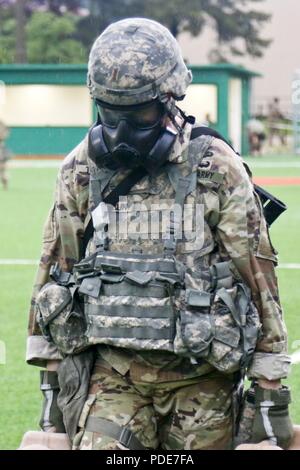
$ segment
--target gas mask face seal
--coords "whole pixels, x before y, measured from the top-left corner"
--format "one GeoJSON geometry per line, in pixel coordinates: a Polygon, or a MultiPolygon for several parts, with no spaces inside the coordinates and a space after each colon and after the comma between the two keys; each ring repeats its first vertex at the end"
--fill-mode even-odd
{"type": "Polygon", "coordinates": [[[112,105],[96,100],[100,124],[90,130],[89,143],[91,159],[97,159],[97,166],[103,166],[111,169],[144,167],[149,171],[154,171],[154,168],[161,165],[166,159],[175,141],[177,133],[163,126],[166,115],[166,111],[164,106],[160,101],[156,100],[146,103],[128,106],[118,106],[112,105]],[[98,129],[98,135],[96,135],[96,129],[98,129]]]}

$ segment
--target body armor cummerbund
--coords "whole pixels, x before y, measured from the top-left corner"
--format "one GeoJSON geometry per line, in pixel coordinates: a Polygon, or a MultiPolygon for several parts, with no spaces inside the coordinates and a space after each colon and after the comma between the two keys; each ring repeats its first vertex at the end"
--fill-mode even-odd
{"type": "Polygon", "coordinates": [[[174,257],[131,253],[114,253],[106,251],[96,254],[75,265],[73,274],[68,276],[64,272],[56,274],[57,282],[46,284],[41,291],[38,298],[39,322],[45,337],[54,342],[63,354],[70,354],[78,352],[92,345],[101,343],[133,350],[145,350],[168,351],[184,357],[190,357],[193,362],[204,359],[221,371],[232,372],[247,365],[255,348],[260,328],[258,313],[251,300],[250,291],[241,283],[233,284],[228,262],[220,263],[211,268],[211,275],[216,287],[209,292],[185,288],[185,266],[174,257]]]}

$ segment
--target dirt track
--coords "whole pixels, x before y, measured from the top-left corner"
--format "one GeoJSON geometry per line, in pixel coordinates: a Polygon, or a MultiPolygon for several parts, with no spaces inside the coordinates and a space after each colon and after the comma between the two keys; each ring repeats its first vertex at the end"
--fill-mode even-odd
{"type": "Polygon", "coordinates": [[[254,182],[259,185],[262,186],[295,186],[300,185],[300,177],[254,177],[254,182]]]}

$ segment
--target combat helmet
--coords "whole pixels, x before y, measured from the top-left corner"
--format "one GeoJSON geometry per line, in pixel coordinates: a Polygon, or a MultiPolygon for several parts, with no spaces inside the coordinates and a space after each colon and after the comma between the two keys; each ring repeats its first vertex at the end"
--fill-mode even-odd
{"type": "Polygon", "coordinates": [[[94,43],[89,56],[87,83],[92,97],[112,105],[134,105],[158,99],[169,107],[174,101],[184,98],[187,86],[192,82],[192,75],[184,63],[178,43],[167,28],[155,21],[143,18],[129,18],[114,23],[107,27],[94,43]]]}

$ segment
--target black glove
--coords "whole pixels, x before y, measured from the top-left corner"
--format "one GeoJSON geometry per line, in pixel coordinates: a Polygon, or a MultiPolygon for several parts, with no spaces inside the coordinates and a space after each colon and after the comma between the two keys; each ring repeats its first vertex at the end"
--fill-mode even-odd
{"type": "Polygon", "coordinates": [[[277,390],[271,389],[266,390],[256,385],[254,387],[255,411],[252,440],[254,442],[260,442],[264,440],[269,440],[276,445],[284,449],[288,448],[291,442],[293,435],[293,428],[291,420],[289,416],[289,411],[288,406],[291,402],[290,388],[282,386],[283,387],[277,390]]]}
{"type": "Polygon", "coordinates": [[[284,449],[288,448],[293,436],[293,428],[289,413],[288,406],[291,401],[290,390],[286,387],[277,390],[271,389],[264,389],[255,385],[247,391],[245,395],[243,408],[239,425],[239,429],[236,441],[236,445],[247,443],[259,443],[268,439],[271,443],[284,449]]]}
{"type": "Polygon", "coordinates": [[[47,431],[54,426],[57,433],[65,433],[65,429],[63,421],[63,417],[62,413],[57,404],[57,398],[59,391],[59,386],[57,372],[53,371],[40,371],[40,388],[43,393],[44,397],[43,407],[42,412],[41,418],[39,423],[42,430],[47,431]]]}

